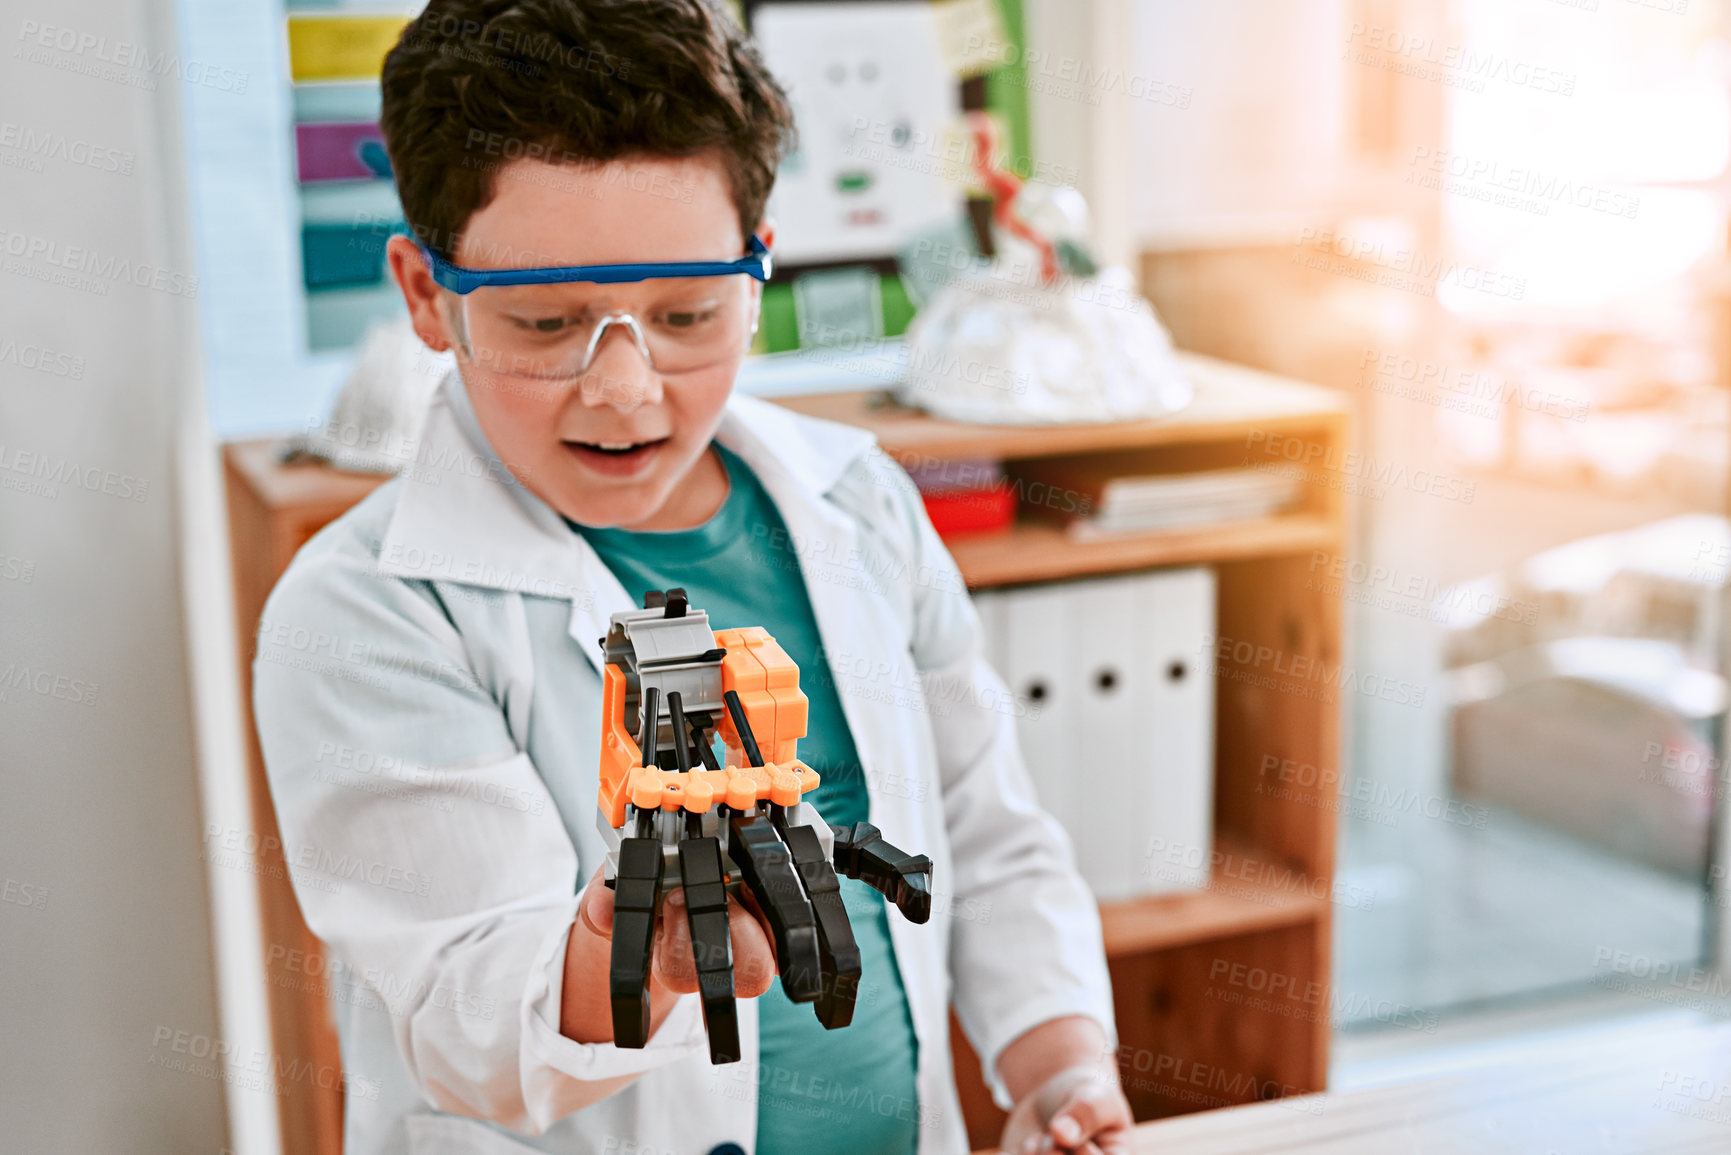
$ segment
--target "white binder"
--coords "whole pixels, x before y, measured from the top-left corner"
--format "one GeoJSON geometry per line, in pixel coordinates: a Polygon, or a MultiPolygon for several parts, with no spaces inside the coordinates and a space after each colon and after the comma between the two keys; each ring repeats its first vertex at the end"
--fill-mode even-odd
{"type": "Polygon", "coordinates": [[[1146,779],[1145,814],[1151,815],[1155,836],[1164,839],[1169,852],[1153,857],[1154,869],[1141,894],[1206,885],[1209,876],[1214,784],[1215,685],[1203,660],[1206,640],[1216,634],[1216,578],[1212,569],[1199,567],[1150,573],[1144,591],[1149,603],[1141,618],[1148,623],[1150,643],[1145,653],[1150,711],[1146,726],[1156,772],[1146,779]]]}
{"type": "Polygon", "coordinates": [[[1041,803],[1073,836],[1082,818],[1080,799],[1065,787],[1065,768],[1072,765],[1080,696],[1076,691],[1075,606],[1065,585],[1045,585],[1013,590],[1002,596],[1001,674],[1025,710],[1018,719],[1018,731],[1026,761],[1041,803]]]}
{"type": "Polygon", "coordinates": [[[1213,685],[1202,663],[1204,639],[1215,631],[1215,577],[1208,568],[1185,568],[975,594],[987,640],[987,656],[1030,711],[1017,722],[1023,750],[1039,799],[1071,835],[1081,872],[1101,900],[1116,900],[1206,885],[1211,844],[1213,787],[1213,685]]]}
{"type": "Polygon", "coordinates": [[[1078,625],[1070,640],[1075,653],[1075,695],[1081,699],[1069,748],[1074,762],[1043,768],[1046,776],[1068,782],[1068,789],[1084,801],[1078,828],[1071,830],[1083,874],[1100,898],[1125,898],[1138,892],[1138,876],[1146,867],[1145,833],[1137,829],[1137,814],[1151,820],[1145,795],[1147,780],[1159,773],[1148,738],[1151,688],[1143,653],[1146,649],[1146,574],[1076,582],[1063,587],[1078,625]],[[1110,800],[1105,805],[1093,800],[1104,796],[1110,800]]]}

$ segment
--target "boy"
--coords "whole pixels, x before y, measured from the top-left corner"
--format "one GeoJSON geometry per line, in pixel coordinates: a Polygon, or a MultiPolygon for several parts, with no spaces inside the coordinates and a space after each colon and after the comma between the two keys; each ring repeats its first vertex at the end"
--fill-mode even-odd
{"type": "Polygon", "coordinates": [[[1015,1150],[1127,1151],[1128,1112],[1112,1064],[1111,1002],[1094,907],[1057,826],[1035,807],[999,682],[980,658],[979,622],[908,481],[863,434],[730,394],[755,325],[770,226],[761,216],[792,121],[786,102],[742,32],[712,0],[435,0],[386,59],[382,124],[413,239],[392,238],[388,257],[421,339],[458,360],[430,409],[417,468],[383,487],[303,548],[266,607],[256,666],[256,717],[306,920],[359,991],[340,1006],[350,1152],[947,1152],[967,1149],[949,1066],[948,1013],[953,1002],[1011,1119],[1003,1138],[1015,1150]],[[613,893],[602,884],[596,810],[601,638],[610,614],[676,585],[720,627],[765,625],[801,667],[811,723],[800,754],[824,779],[811,801],[831,824],[871,819],[891,843],[934,860],[934,919],[922,927],[888,915],[875,891],[843,880],[865,968],[853,1025],[830,1033],[780,992],[766,930],[734,900],[729,913],[744,1060],[709,1064],[680,894],[668,896],[655,947],[648,1046],[614,1047],[607,990],[613,893]],[[525,267],[563,271],[518,279],[488,274],[525,267]],[[711,275],[672,276],[667,264],[695,262],[711,275]]]}

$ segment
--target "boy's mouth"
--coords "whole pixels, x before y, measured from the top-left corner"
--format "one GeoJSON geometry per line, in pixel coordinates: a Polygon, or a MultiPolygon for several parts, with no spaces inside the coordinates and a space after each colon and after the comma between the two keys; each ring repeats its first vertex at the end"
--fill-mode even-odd
{"type": "Polygon", "coordinates": [[[602,441],[590,442],[567,440],[562,442],[567,451],[590,469],[606,475],[623,477],[633,475],[646,469],[669,439],[662,438],[648,441],[602,441]]]}

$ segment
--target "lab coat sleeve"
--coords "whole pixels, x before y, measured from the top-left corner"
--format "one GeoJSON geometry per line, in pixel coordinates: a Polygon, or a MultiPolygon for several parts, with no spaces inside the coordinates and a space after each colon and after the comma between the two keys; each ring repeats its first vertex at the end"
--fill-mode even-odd
{"type": "Polygon", "coordinates": [[[536,768],[512,739],[501,704],[472,670],[460,635],[430,586],[369,573],[369,561],[313,544],[293,565],[265,607],[255,654],[255,713],[287,864],[308,926],[391,1013],[400,1053],[421,1094],[436,1108],[492,1121],[522,1133],[537,1134],[563,1116],[612,1094],[649,1069],[700,1052],[704,1037],[694,998],[683,998],[643,1050],[580,1044],[558,1033],[564,952],[582,880],[575,849],[536,768]]]}
{"type": "Polygon", "coordinates": [[[981,1059],[987,1082],[1000,1107],[1012,1106],[995,1066],[1004,1047],[1031,1028],[1055,1018],[1082,1014],[1100,1023],[1111,1045],[1116,1046],[1113,1007],[1096,901],[1076,868],[1072,848],[1062,827],[1039,806],[1020,750],[1010,692],[983,656],[982,630],[954,561],[932,527],[916,491],[905,480],[896,490],[914,557],[912,652],[923,683],[937,751],[942,800],[953,862],[951,879],[934,879],[933,889],[952,919],[950,956],[955,1012],[981,1059]]]}

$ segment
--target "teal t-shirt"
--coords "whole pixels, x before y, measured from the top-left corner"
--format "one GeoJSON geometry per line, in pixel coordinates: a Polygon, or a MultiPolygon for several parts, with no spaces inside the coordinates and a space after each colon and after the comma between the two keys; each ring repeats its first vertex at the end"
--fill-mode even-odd
{"type": "MultiPolygon", "coordinates": [[[[851,1025],[831,1032],[819,1025],[811,1006],[791,1003],[777,980],[759,1000],[758,1155],[788,1155],[821,1149],[836,1155],[891,1155],[915,1152],[918,1138],[917,1046],[905,993],[889,937],[887,907],[881,896],[860,881],[841,878],[842,894],[863,959],[859,996],[851,1025]]],[[[636,532],[575,526],[640,605],[645,591],[684,587],[691,606],[707,611],[712,630],[762,625],[801,669],[801,688],[809,699],[808,733],[799,743],[799,757],[823,777],[818,789],[805,796],[832,825],[868,820],[869,800],[863,770],[832,679],[813,675],[823,669],[821,640],[799,566],[779,513],[748,465],[717,444],[731,487],[722,508],[700,527],[670,532],[636,532]]]]}

